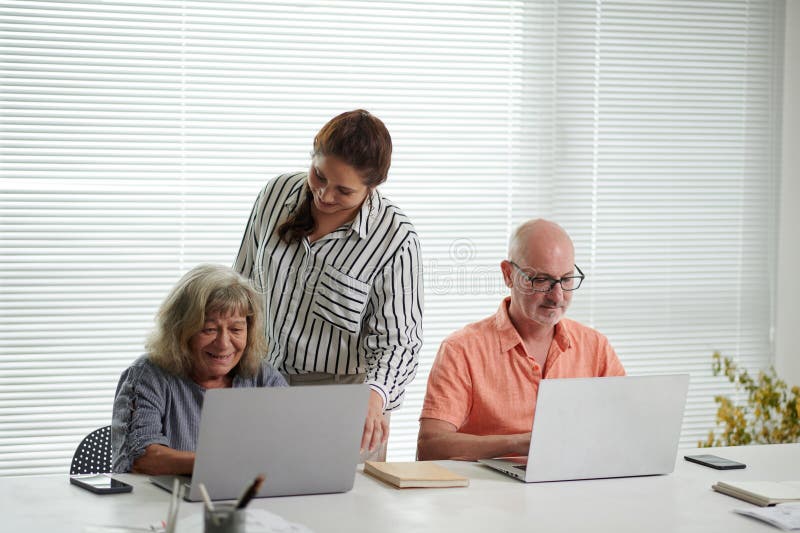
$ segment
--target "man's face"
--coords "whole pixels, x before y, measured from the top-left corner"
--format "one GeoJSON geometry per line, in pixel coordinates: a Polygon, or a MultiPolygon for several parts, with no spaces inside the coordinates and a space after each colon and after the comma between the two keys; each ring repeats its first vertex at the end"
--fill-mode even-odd
{"type": "Polygon", "coordinates": [[[573,295],[573,291],[563,291],[559,283],[555,283],[549,292],[535,292],[529,278],[545,278],[558,279],[576,274],[574,263],[574,252],[571,242],[565,239],[548,239],[530,243],[527,250],[519,260],[514,261],[520,268],[516,268],[509,262],[504,260],[502,268],[505,280],[511,291],[511,300],[509,312],[516,322],[532,322],[544,326],[554,326],[565,314],[573,295]]]}

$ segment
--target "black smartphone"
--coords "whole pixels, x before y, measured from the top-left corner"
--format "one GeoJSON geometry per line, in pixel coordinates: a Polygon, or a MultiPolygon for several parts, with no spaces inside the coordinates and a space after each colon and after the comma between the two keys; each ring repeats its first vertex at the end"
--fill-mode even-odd
{"type": "Polygon", "coordinates": [[[70,483],[97,494],[110,494],[131,492],[133,489],[132,485],[116,480],[105,474],[94,474],[92,475],[78,475],[70,476],[70,483]]]}
{"type": "Polygon", "coordinates": [[[703,454],[705,455],[684,456],[685,460],[719,470],[742,469],[746,468],[745,464],[709,454],[703,454]]]}

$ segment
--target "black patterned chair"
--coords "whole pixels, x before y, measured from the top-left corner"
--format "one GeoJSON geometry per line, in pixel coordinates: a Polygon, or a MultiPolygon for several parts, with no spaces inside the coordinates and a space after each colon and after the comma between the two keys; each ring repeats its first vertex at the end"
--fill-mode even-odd
{"type": "Polygon", "coordinates": [[[70,471],[70,475],[80,474],[111,473],[111,426],[109,425],[97,429],[88,434],[81,442],[77,448],[73,456],[70,471]]]}

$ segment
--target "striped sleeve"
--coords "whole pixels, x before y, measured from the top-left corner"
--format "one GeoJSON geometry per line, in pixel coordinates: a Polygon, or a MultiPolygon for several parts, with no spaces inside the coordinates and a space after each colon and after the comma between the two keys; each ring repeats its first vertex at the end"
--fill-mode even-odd
{"type": "Polygon", "coordinates": [[[290,196],[299,194],[304,182],[303,173],[297,172],[280,175],[269,181],[260,192],[255,201],[245,228],[238,253],[233,265],[233,269],[252,281],[257,289],[262,289],[267,286],[263,269],[258,256],[259,249],[264,249],[264,243],[260,241],[269,239],[272,233],[272,229],[277,223],[280,217],[284,201],[290,196]]]}
{"type": "Polygon", "coordinates": [[[164,395],[163,382],[157,372],[153,372],[149,365],[139,364],[131,367],[123,373],[117,387],[117,392],[114,402],[111,429],[112,455],[112,472],[130,472],[137,458],[144,454],[148,446],[155,444],[169,446],[170,442],[163,430],[166,400],[164,395]]]}
{"type": "Polygon", "coordinates": [[[233,266],[233,270],[254,281],[259,280],[260,276],[257,276],[256,259],[256,255],[259,244],[258,240],[261,235],[260,219],[265,207],[264,202],[268,195],[268,187],[264,187],[255,201],[249,217],[247,223],[236,259],[233,266]]]}
{"type": "Polygon", "coordinates": [[[421,256],[419,244],[416,234],[410,233],[407,241],[375,278],[365,319],[366,332],[361,347],[367,366],[367,384],[382,396],[385,410],[392,410],[400,406],[406,387],[413,379],[417,370],[419,353],[422,345],[422,331],[423,297],[421,256]]]}

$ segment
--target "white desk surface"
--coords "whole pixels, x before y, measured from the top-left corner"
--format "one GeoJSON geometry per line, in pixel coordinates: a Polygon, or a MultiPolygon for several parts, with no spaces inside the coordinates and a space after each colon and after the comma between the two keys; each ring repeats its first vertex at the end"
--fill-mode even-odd
{"type": "MultiPolygon", "coordinates": [[[[369,533],[437,531],[478,532],[530,531],[607,532],[775,532],[780,530],[756,520],[733,513],[732,509],[751,505],[711,490],[711,484],[719,480],[800,480],[800,444],[681,450],[671,475],[531,484],[522,483],[475,463],[446,461],[441,464],[470,478],[470,487],[438,489],[394,489],[358,471],[353,491],[341,494],[256,499],[250,505],[272,511],[288,520],[304,524],[316,532],[369,533]],[[748,464],[745,470],[718,471],[682,460],[684,454],[712,453],[748,464]]],[[[88,525],[117,525],[145,527],[164,518],[170,494],[150,484],[146,476],[128,474],[116,476],[135,485],[133,493],[98,496],[69,484],[67,475],[0,478],[0,506],[2,510],[2,532],[80,532],[88,525]]],[[[181,503],[181,517],[202,512],[202,503],[181,503]]]]}

